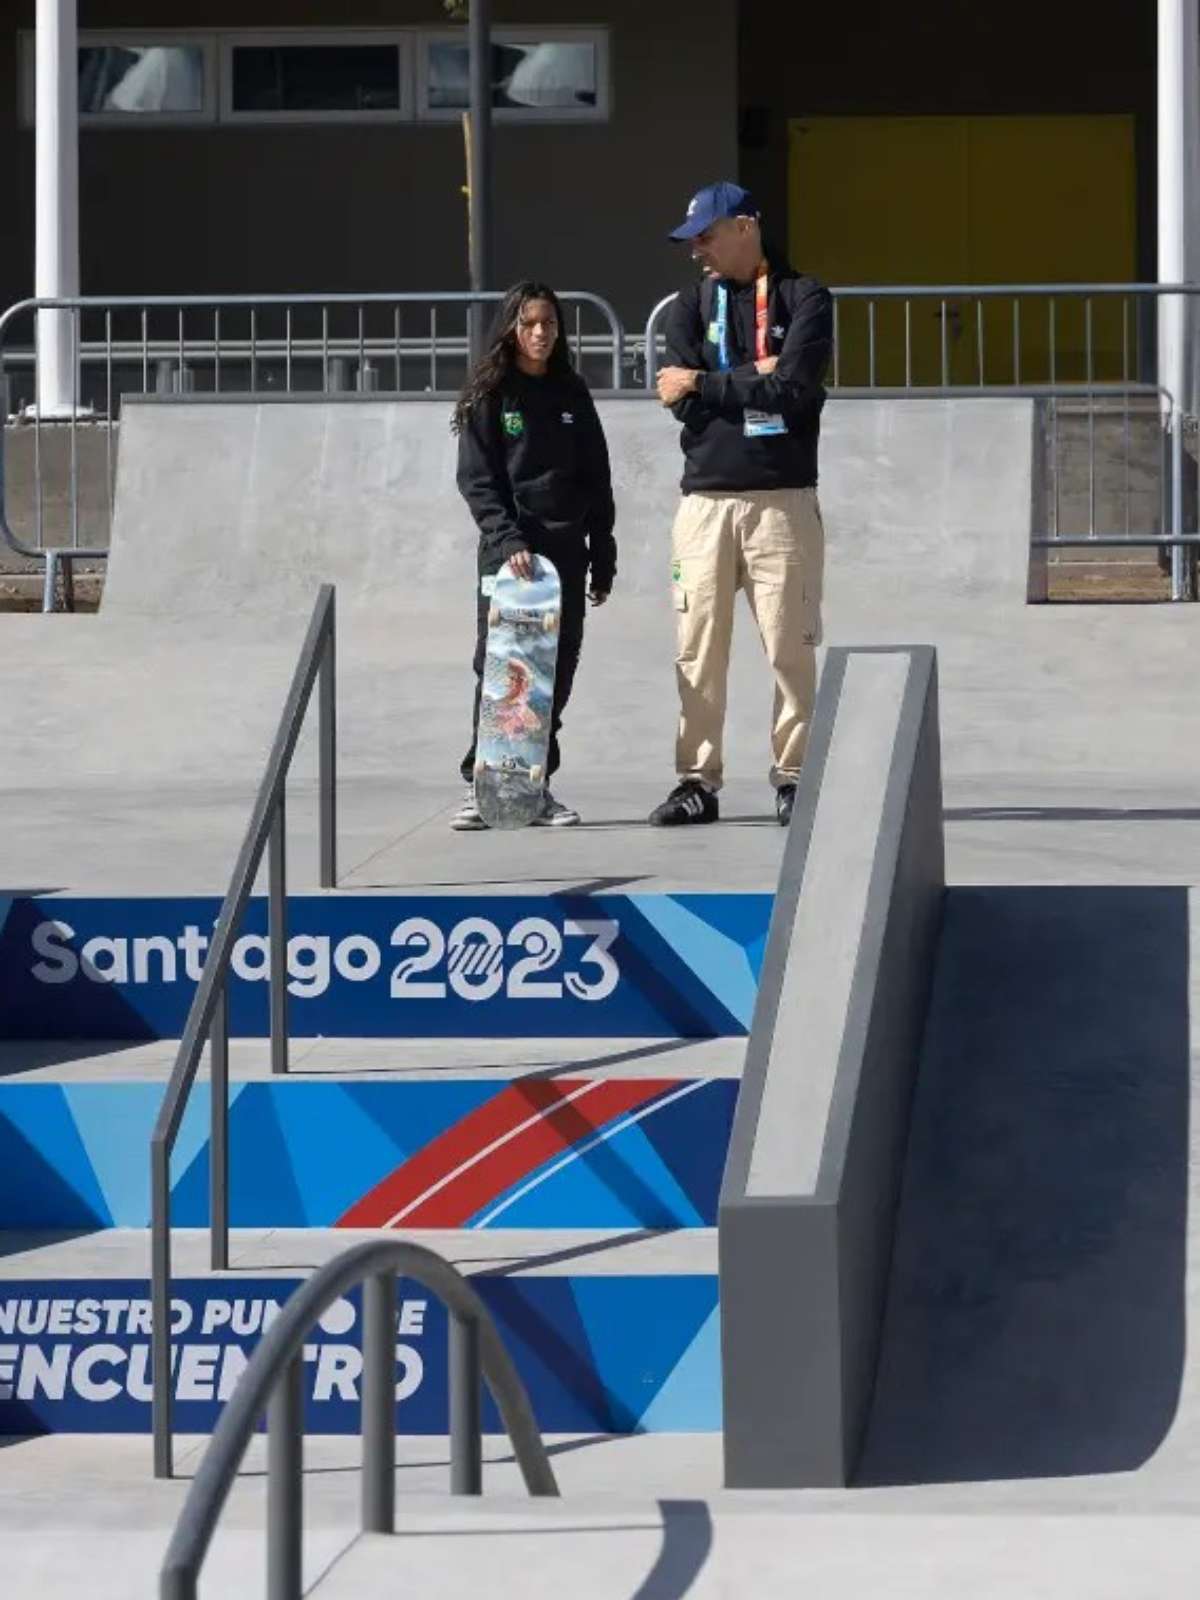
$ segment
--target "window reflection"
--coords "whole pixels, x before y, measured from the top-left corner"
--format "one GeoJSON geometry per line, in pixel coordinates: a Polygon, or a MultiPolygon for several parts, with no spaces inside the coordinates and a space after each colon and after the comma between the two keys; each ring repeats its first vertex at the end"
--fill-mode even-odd
{"type": "Polygon", "coordinates": [[[82,114],[176,114],[201,113],[204,109],[204,54],[195,46],[84,46],[79,49],[79,106],[82,114]]]}
{"type": "MultiPolygon", "coordinates": [[[[595,44],[578,42],[545,42],[524,44],[494,43],[492,53],[493,106],[497,109],[567,109],[594,108],[597,102],[595,44]]],[[[469,104],[469,53],[466,44],[455,41],[433,41],[428,48],[428,104],[430,109],[465,110],[469,104]]]]}

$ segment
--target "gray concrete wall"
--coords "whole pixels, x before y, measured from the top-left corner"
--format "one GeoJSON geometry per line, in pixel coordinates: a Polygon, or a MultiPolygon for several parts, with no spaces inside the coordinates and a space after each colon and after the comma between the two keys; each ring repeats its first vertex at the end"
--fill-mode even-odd
{"type": "Polygon", "coordinates": [[[733,1488],[838,1486],[848,1482],[856,1464],[873,1389],[913,1085],[934,965],[944,883],[936,666],[932,650],[833,653],[827,662],[778,890],[721,1199],[720,1252],[726,1485],[733,1488]]]}
{"type": "MultiPolygon", "coordinates": [[[[947,795],[952,807],[1040,806],[1084,784],[1091,804],[1136,805],[1150,774],[1181,797],[1195,794],[1200,768],[1191,697],[1197,611],[1190,607],[1028,606],[1033,424],[1031,401],[833,400],[824,415],[821,494],[827,533],[824,634],[828,645],[932,643],[938,647],[947,795]]],[[[415,662],[456,706],[472,636],[475,534],[453,484],[455,450],[445,399],[239,406],[187,400],[129,404],[122,428],[109,617],[306,611],[319,581],[337,581],[342,610],[362,614],[346,648],[372,651],[363,670],[377,686],[415,662]]],[[[676,426],[655,403],[630,397],[599,401],[615,472],[619,574],[611,605],[592,616],[572,708],[572,723],[587,726],[592,761],[628,764],[631,752],[658,751],[665,777],[676,717],[668,555],[681,466],[676,426]]],[[[731,672],[727,771],[762,782],[766,772],[771,683],[747,608],[739,605],[731,672]]],[[[436,771],[453,764],[459,724],[442,721],[421,730],[419,758],[436,771]]],[[[386,747],[363,734],[361,760],[375,770],[386,747]]]]}
{"type": "MultiPolygon", "coordinates": [[[[91,294],[419,290],[466,288],[463,140],[459,124],[86,131],[81,136],[83,287],[91,294]]],[[[610,26],[613,111],[609,123],[499,126],[496,139],[497,275],[502,283],[533,274],[610,297],[631,326],[642,322],[651,304],[680,281],[682,262],[665,238],[694,189],[736,169],[736,8],[732,0],[606,0],[496,1],[496,23],[610,26]]],[[[249,11],[237,0],[84,0],[82,27],[442,27],[441,0],[356,0],[347,8],[322,0],[259,0],[249,11]]],[[[5,173],[5,240],[0,250],[0,305],[32,293],[33,136],[16,123],[16,29],[32,26],[33,0],[20,0],[0,13],[0,163],[5,173]]]]}

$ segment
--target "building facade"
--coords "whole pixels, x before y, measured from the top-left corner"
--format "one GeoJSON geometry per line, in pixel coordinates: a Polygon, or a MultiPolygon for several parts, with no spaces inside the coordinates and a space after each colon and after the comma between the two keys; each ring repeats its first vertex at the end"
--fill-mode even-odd
{"type": "MultiPolygon", "coordinates": [[[[449,23],[439,0],[140,0],[80,0],[80,247],[82,289],[96,294],[370,291],[467,287],[466,170],[460,110],[465,94],[465,29],[449,23]],[[157,51],[158,71],[143,65],[148,50],[157,51]]],[[[697,184],[737,167],[736,7],[728,0],[554,0],[502,0],[494,6],[497,32],[496,267],[501,282],[529,274],[610,295],[631,319],[677,266],[665,236],[697,184]]],[[[31,50],[35,0],[0,0],[0,161],[7,175],[0,303],[33,292],[34,168],[31,50]]]]}
{"type": "MultiPolygon", "coordinates": [[[[1001,7],[953,0],[863,0],[851,7],[748,0],[496,0],[496,263],[501,282],[531,273],[608,296],[631,326],[686,270],[665,236],[690,191],[720,175],[737,175],[758,194],[774,232],[805,263],[835,282],[985,282],[1152,279],[1156,274],[1156,6],[1149,0],[1007,0],[1001,7]]],[[[448,22],[439,0],[79,0],[81,288],[89,294],[410,290],[466,287],[464,29],[448,22]]],[[[5,175],[0,304],[33,293],[34,229],[33,0],[0,0],[0,162],[5,175]]]]}

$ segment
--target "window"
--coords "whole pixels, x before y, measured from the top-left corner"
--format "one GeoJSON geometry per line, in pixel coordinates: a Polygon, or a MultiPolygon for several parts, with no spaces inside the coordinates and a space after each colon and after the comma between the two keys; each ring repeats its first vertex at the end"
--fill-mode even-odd
{"type": "MultiPolygon", "coordinates": [[[[78,100],[82,126],[169,125],[212,122],[216,115],[216,48],[212,37],[165,33],[153,35],[119,31],[102,35],[80,32],[78,54],[78,100]]],[[[35,113],[35,35],[21,34],[22,122],[32,127],[35,113]]]]}
{"type": "MultiPolygon", "coordinates": [[[[499,29],[495,30],[492,57],[492,102],[498,117],[507,120],[604,120],[609,114],[607,34],[597,30],[499,29]]],[[[469,54],[465,32],[424,35],[419,60],[419,115],[434,119],[459,116],[469,104],[469,54]]]]}
{"type": "Polygon", "coordinates": [[[222,92],[221,115],[222,121],[302,122],[397,120],[410,118],[410,40],[398,33],[281,33],[267,35],[233,34],[222,37],[222,92]]]}
{"type": "MultiPolygon", "coordinates": [[[[79,36],[79,107],[82,126],[110,128],[226,123],[278,123],[391,122],[457,119],[469,103],[467,34],[458,30],[296,30],[208,32],[81,32],[79,36]]],[[[610,111],[608,30],[540,27],[494,29],[492,60],[493,106],[500,121],[606,121],[610,111]]],[[[31,31],[21,34],[20,82],[22,122],[31,128],[35,114],[35,37],[31,31]]]]}
{"type": "Polygon", "coordinates": [[[203,48],[193,45],[152,45],[142,46],[106,45],[79,48],[79,108],[81,116],[110,114],[129,115],[158,114],[200,115],[205,109],[206,70],[203,48]]]}

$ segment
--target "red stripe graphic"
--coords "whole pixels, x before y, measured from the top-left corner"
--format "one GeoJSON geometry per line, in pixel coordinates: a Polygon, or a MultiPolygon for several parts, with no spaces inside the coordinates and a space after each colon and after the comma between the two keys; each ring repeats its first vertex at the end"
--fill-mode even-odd
{"type": "Polygon", "coordinates": [[[541,1079],[512,1084],[414,1154],[347,1211],[335,1225],[344,1228],[452,1228],[464,1226],[471,1217],[553,1157],[593,1137],[601,1128],[676,1086],[675,1080],[639,1080],[541,1079]]]}

